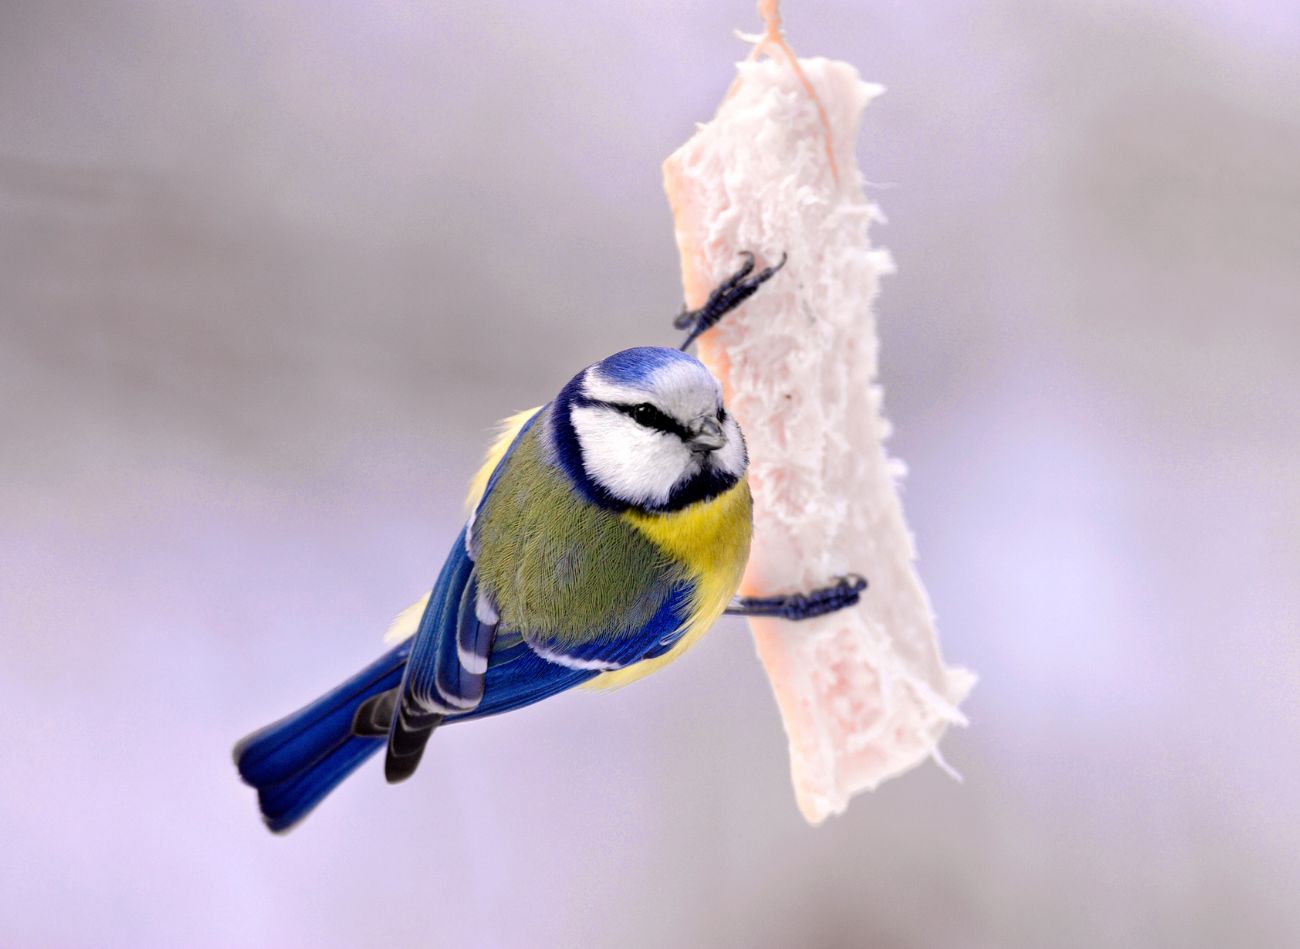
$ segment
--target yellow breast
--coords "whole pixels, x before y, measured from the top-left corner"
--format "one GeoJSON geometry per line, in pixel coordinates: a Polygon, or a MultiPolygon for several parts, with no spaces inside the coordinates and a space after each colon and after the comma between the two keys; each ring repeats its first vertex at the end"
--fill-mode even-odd
{"type": "Polygon", "coordinates": [[[752,519],[752,500],[747,483],[743,478],[735,486],[711,500],[692,505],[680,511],[660,514],[626,513],[622,516],[657,546],[675,563],[682,565],[696,585],[684,633],[676,645],[664,655],[596,676],[587,685],[599,688],[619,687],[655,671],[677,658],[706,632],[722,613],[739,586],[748,557],[752,519]]]}

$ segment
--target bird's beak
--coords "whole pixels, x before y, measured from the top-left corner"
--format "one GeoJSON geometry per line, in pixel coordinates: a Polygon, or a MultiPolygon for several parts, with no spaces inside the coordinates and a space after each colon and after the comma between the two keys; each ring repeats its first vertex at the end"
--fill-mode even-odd
{"type": "Polygon", "coordinates": [[[721,448],[726,442],[726,437],[719,422],[713,416],[702,416],[692,422],[688,429],[692,435],[686,444],[692,451],[701,453],[721,448]]]}

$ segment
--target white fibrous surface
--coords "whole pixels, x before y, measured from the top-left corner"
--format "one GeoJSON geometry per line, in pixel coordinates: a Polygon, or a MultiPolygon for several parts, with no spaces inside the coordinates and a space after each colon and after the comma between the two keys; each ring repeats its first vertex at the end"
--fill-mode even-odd
{"type": "Polygon", "coordinates": [[[850,572],[865,575],[871,584],[858,606],[810,620],[752,619],[750,625],[786,725],[797,804],[811,823],[843,810],[854,793],[871,788],[937,754],[936,745],[949,724],[966,724],[958,706],[976,680],[973,673],[943,664],[929,600],[914,568],[915,551],[897,493],[903,465],[887,456],[883,443],[889,431],[876,381],[878,340],[871,306],[881,275],[893,270],[887,250],[871,248],[867,229],[880,213],[865,197],[853,153],[858,116],[881,88],[863,83],[850,65],[818,58],[798,61],[825,109],[826,129],[812,98],[789,63],[772,60],[739,63],[739,78],[715,116],[664,163],[665,183],[673,210],[687,302],[695,308],[739,266],[741,251],[753,251],[761,268],[789,254],[784,269],[700,340],[700,357],[719,377],[748,440],[755,507],[754,542],[742,593],[764,595],[809,590],[850,572]]]}

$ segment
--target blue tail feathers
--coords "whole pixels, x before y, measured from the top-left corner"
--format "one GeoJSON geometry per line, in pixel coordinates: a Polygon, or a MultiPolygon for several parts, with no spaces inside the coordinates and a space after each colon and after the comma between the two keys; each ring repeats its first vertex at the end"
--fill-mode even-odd
{"type": "Polygon", "coordinates": [[[410,642],[402,643],[340,685],[308,705],[244,738],[234,749],[234,758],[242,780],[257,789],[264,823],[274,832],[284,832],[300,820],[366,759],[385,746],[383,739],[354,737],[351,728],[356,709],[367,699],[399,685],[410,650],[410,642]]]}
{"type": "MultiPolygon", "coordinates": [[[[388,736],[363,737],[353,733],[354,717],[365,701],[399,687],[414,643],[408,639],[338,686],[301,709],[247,736],[234,748],[234,758],[241,778],[258,791],[259,804],[266,827],[279,834],[299,822],[363,762],[386,746],[388,736]]],[[[474,710],[446,717],[447,725],[516,710],[571,688],[597,675],[596,671],[559,665],[542,658],[517,634],[508,633],[497,638],[484,679],[484,699],[474,710]]]]}

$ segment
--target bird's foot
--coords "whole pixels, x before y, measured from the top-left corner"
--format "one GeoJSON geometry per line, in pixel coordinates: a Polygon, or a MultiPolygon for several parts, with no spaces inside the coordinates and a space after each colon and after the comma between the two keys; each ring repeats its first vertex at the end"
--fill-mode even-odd
{"type": "Polygon", "coordinates": [[[815,589],[810,592],[768,597],[736,597],[724,612],[730,615],[761,616],[779,617],[794,621],[802,620],[823,615],[857,604],[862,593],[869,586],[866,578],[856,574],[849,574],[830,586],[815,589]]]}
{"type": "Polygon", "coordinates": [[[674,319],[674,325],[677,329],[690,331],[679,348],[684,351],[702,334],[755,293],[760,286],[778,272],[786,264],[787,254],[782,254],[781,261],[752,275],[755,265],[754,254],[743,250],[744,265],[714,290],[704,305],[696,310],[684,310],[674,319]]]}

